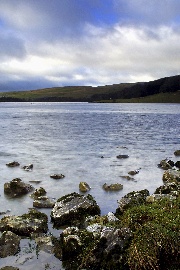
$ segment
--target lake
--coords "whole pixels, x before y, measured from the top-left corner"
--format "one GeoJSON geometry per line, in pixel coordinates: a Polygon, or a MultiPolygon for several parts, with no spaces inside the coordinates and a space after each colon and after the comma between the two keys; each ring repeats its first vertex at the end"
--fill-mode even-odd
{"type": "MultiPolygon", "coordinates": [[[[11,210],[10,214],[24,214],[32,207],[33,201],[28,195],[14,199],[7,198],[4,194],[4,183],[18,177],[24,181],[39,180],[41,184],[33,184],[34,188],[45,187],[48,196],[57,198],[72,192],[79,192],[79,182],[86,181],[91,187],[90,193],[100,206],[102,215],[115,211],[118,205],[116,201],[129,192],[147,188],[152,193],[161,185],[163,171],[156,166],[161,160],[167,158],[177,162],[177,157],[174,156],[174,151],[180,148],[180,104],[145,104],[65,103],[0,103],[0,169],[1,173],[0,190],[0,211],[11,210]],[[116,183],[123,183],[123,190],[116,192],[105,192],[101,186],[105,183],[109,184],[116,183]],[[131,181],[121,176],[127,176],[129,171],[139,169],[139,173],[131,181]],[[7,168],[6,163],[16,160],[22,165],[15,168],[7,168]],[[63,173],[66,178],[59,180],[51,179],[49,175],[63,173]],[[30,164],[34,165],[33,170],[29,172],[23,170],[22,166],[30,164]],[[128,159],[117,159],[117,155],[129,155],[128,159]]],[[[54,230],[49,220],[49,229],[53,234],[58,235],[59,231],[54,230]]],[[[5,264],[6,259],[1,259],[0,266],[5,264]]],[[[51,210],[42,210],[49,216],[51,210]]],[[[33,262],[29,267],[25,265],[27,270],[33,268],[33,262]]]]}

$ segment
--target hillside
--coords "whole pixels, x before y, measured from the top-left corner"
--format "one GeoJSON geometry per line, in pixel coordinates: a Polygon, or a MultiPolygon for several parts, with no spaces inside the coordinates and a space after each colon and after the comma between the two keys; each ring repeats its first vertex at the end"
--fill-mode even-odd
{"type": "Polygon", "coordinates": [[[45,102],[110,102],[167,102],[180,103],[180,75],[175,76],[167,77],[152,81],[148,82],[134,83],[125,83],[95,87],[87,86],[72,86],[49,88],[30,91],[26,91],[6,92],[0,93],[0,101],[4,102],[7,101],[16,101],[45,102]]]}

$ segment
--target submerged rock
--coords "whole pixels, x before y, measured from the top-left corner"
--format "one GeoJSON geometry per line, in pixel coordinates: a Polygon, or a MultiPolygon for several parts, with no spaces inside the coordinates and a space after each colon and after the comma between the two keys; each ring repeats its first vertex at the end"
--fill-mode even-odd
{"type": "Polygon", "coordinates": [[[53,254],[54,250],[54,246],[52,242],[52,238],[51,236],[47,236],[45,237],[41,237],[35,238],[35,243],[36,241],[37,247],[38,249],[43,251],[47,253],[53,254]]]}
{"type": "Polygon", "coordinates": [[[56,202],[54,207],[51,213],[51,218],[54,223],[56,226],[67,225],[71,225],[76,224],[80,225],[84,220],[86,216],[91,215],[99,215],[100,213],[100,209],[96,202],[91,195],[84,196],[74,192],[74,193],[69,194],[62,197],[56,202]]]}
{"type": "Polygon", "coordinates": [[[50,178],[56,179],[59,180],[57,179],[62,179],[66,176],[62,174],[54,174],[49,176],[52,177],[50,178]]]}
{"type": "Polygon", "coordinates": [[[25,183],[19,178],[16,178],[11,181],[4,184],[4,193],[9,195],[10,196],[15,197],[20,196],[26,194],[30,192],[34,189],[32,185],[25,183]]]}
{"type": "Polygon", "coordinates": [[[24,214],[21,216],[7,216],[3,217],[0,221],[0,231],[11,231],[17,234],[18,235],[27,236],[31,236],[32,233],[46,233],[48,229],[47,222],[48,222],[48,218],[46,214],[40,212],[35,209],[30,209],[29,213],[25,214],[24,214]]]}
{"type": "Polygon", "coordinates": [[[109,191],[118,191],[123,189],[123,185],[118,183],[107,185],[106,183],[102,186],[104,190],[109,191]]]}
{"type": "Polygon", "coordinates": [[[39,197],[33,201],[33,207],[40,208],[53,208],[55,205],[56,200],[52,198],[48,198],[47,196],[41,196],[39,197]]]}
{"type": "Polygon", "coordinates": [[[131,207],[140,205],[144,203],[145,203],[147,195],[148,197],[149,195],[149,191],[147,189],[143,189],[145,190],[131,192],[126,195],[121,199],[118,202],[119,205],[117,209],[116,210],[116,214],[121,214],[127,209],[131,207]]]}
{"type": "Polygon", "coordinates": [[[124,159],[129,158],[129,155],[120,155],[116,156],[118,159],[124,159]]]}
{"type": "Polygon", "coordinates": [[[6,166],[11,167],[16,167],[20,165],[17,161],[12,161],[14,162],[10,162],[6,164],[6,166]]]}
{"type": "Polygon", "coordinates": [[[21,238],[14,233],[10,231],[5,231],[2,234],[1,238],[0,236],[0,257],[3,258],[9,256],[15,255],[18,251],[19,250],[19,246],[21,238]]]}
{"type": "Polygon", "coordinates": [[[7,266],[0,268],[0,270],[21,270],[19,268],[11,266],[7,266]]]}
{"type": "Polygon", "coordinates": [[[90,190],[91,189],[89,185],[85,182],[80,182],[79,185],[79,190],[82,192],[86,192],[90,190]]]}

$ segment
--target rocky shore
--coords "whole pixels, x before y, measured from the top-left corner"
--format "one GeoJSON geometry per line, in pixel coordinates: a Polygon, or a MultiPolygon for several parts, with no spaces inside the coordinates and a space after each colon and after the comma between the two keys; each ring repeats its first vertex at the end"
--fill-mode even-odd
{"type": "MultiPolygon", "coordinates": [[[[21,239],[26,238],[34,239],[38,249],[48,253],[53,254],[62,262],[64,269],[101,269],[108,270],[112,269],[139,270],[163,269],[172,270],[176,270],[180,269],[180,237],[179,230],[180,218],[179,214],[180,196],[180,161],[175,162],[167,159],[160,161],[158,166],[162,171],[162,175],[163,185],[159,187],[151,195],[147,189],[130,192],[118,201],[118,208],[106,215],[101,216],[101,209],[90,194],[84,195],[91,189],[87,182],[80,182],[79,187],[80,192],[84,194],[75,193],[67,194],[57,200],[46,196],[46,190],[42,187],[35,189],[30,183],[24,183],[21,179],[16,178],[9,182],[4,184],[4,193],[11,199],[15,197],[29,194],[33,200],[33,208],[29,209],[29,212],[19,216],[9,215],[9,213],[0,213],[4,215],[0,220],[0,258],[4,258],[8,256],[13,256],[19,252],[21,239]],[[39,210],[37,210],[43,208],[51,208],[50,218],[55,228],[63,228],[62,233],[57,237],[49,233],[48,224],[48,216],[39,210]]],[[[105,191],[110,192],[120,190],[124,187],[117,183],[109,185],[106,182],[102,187],[105,191]]],[[[61,174],[49,176],[60,181],[66,176],[61,174]]],[[[21,166],[18,162],[15,161],[5,164],[10,167],[21,166]]],[[[12,265],[8,265],[0,269],[10,270],[18,268],[12,265]]],[[[21,168],[25,170],[33,170],[33,164],[21,168]]],[[[139,173],[140,169],[128,172],[131,176],[139,173]]],[[[180,156],[180,149],[174,152],[175,157],[180,156]]],[[[119,156],[116,158],[128,158],[128,156],[119,156]]]]}

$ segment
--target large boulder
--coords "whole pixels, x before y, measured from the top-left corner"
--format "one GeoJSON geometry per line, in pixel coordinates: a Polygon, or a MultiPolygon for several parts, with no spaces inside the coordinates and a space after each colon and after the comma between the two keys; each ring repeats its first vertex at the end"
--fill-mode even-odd
{"type": "Polygon", "coordinates": [[[3,258],[9,256],[15,255],[18,251],[19,250],[19,246],[21,238],[12,232],[10,231],[5,231],[2,234],[1,238],[0,236],[0,257],[3,258]]]}
{"type": "Polygon", "coordinates": [[[173,196],[178,196],[180,193],[180,184],[179,184],[175,182],[167,182],[167,183],[157,188],[155,192],[153,193],[156,194],[169,194],[173,196]]]}
{"type": "Polygon", "coordinates": [[[174,167],[174,162],[170,160],[164,159],[166,160],[161,160],[160,164],[158,164],[158,167],[164,169],[165,170],[172,169],[173,165],[174,167]]]}
{"type": "Polygon", "coordinates": [[[143,204],[146,200],[146,197],[149,196],[149,191],[146,189],[139,191],[134,191],[129,193],[122,198],[118,201],[119,206],[118,207],[116,210],[116,214],[123,214],[126,209],[143,204]]]}
{"type": "Polygon", "coordinates": [[[34,233],[46,233],[48,229],[48,224],[47,226],[48,219],[47,215],[38,211],[35,209],[30,209],[28,213],[21,216],[7,216],[3,217],[0,221],[0,231],[11,231],[17,234],[17,235],[26,236],[30,236],[34,233]]]}
{"type": "Polygon", "coordinates": [[[32,185],[25,183],[19,178],[16,178],[11,181],[4,184],[4,193],[12,197],[16,197],[24,195],[30,192],[34,189],[32,185]]]}
{"type": "Polygon", "coordinates": [[[79,225],[83,222],[85,217],[89,215],[99,215],[100,213],[100,209],[96,202],[91,195],[84,196],[74,192],[74,193],[69,194],[62,197],[57,201],[51,213],[51,219],[54,223],[55,226],[79,224],[79,225]]]}

